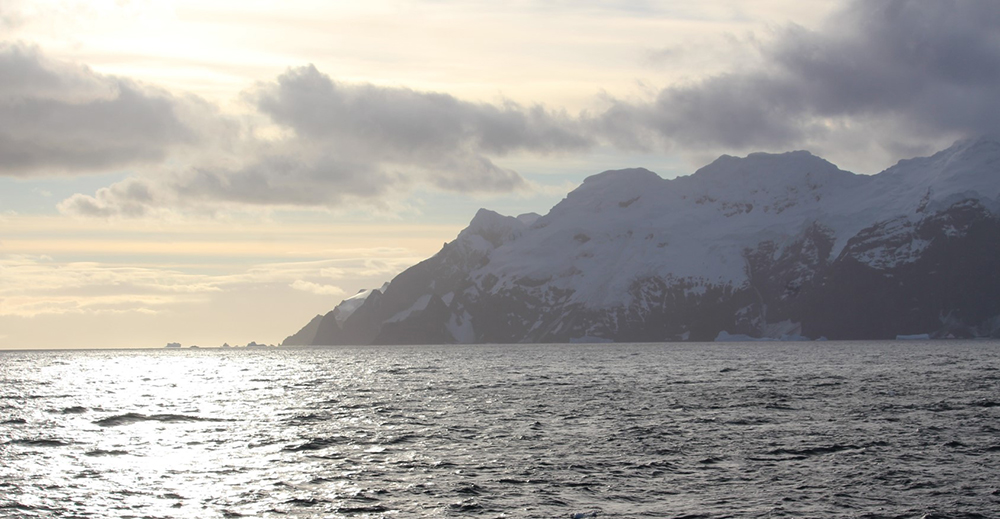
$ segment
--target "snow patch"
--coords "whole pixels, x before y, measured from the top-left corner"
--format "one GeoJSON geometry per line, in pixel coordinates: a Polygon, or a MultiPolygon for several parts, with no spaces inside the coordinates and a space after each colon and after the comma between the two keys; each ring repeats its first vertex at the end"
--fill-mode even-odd
{"type": "Polygon", "coordinates": [[[707,286],[703,285],[696,285],[685,289],[684,292],[685,296],[703,296],[707,291],[707,286]]]}
{"type": "Polygon", "coordinates": [[[912,238],[896,246],[882,245],[877,246],[855,255],[858,261],[880,270],[886,270],[893,269],[903,264],[912,263],[918,260],[923,252],[931,244],[930,240],[912,238]]]}
{"type": "Polygon", "coordinates": [[[766,337],[776,337],[782,340],[799,340],[797,338],[801,337],[801,323],[792,322],[790,319],[775,323],[767,323],[762,330],[762,335],[766,337]]]}
{"type": "MultiPolygon", "coordinates": [[[[359,308],[360,308],[376,289],[363,290],[352,296],[342,301],[335,307],[334,318],[338,324],[342,324],[359,308]]],[[[384,293],[390,283],[386,282],[382,286],[379,291],[384,293]]]]}
{"type": "Polygon", "coordinates": [[[446,325],[447,328],[457,343],[462,344],[471,344],[475,343],[475,333],[471,317],[466,311],[460,316],[452,314],[446,325]]]}
{"type": "Polygon", "coordinates": [[[412,306],[398,313],[386,321],[388,323],[402,321],[409,317],[412,313],[422,311],[426,308],[433,294],[425,294],[416,300],[412,306]]]}

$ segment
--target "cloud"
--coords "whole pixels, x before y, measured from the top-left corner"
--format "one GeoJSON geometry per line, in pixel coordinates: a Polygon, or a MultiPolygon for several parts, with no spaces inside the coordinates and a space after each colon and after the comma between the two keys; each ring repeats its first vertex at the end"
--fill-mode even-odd
{"type": "Polygon", "coordinates": [[[321,284],[302,280],[295,280],[290,286],[294,289],[316,294],[321,295],[342,295],[346,292],[339,287],[332,285],[321,284]]]}
{"type": "Polygon", "coordinates": [[[428,174],[434,185],[459,192],[486,191],[509,191],[523,186],[523,180],[516,172],[495,166],[487,155],[500,156],[515,152],[551,153],[586,149],[595,143],[576,121],[564,113],[550,111],[541,106],[526,108],[512,102],[495,105],[462,101],[448,94],[415,91],[407,88],[338,83],[312,65],[288,70],[273,82],[259,85],[245,95],[259,110],[280,125],[292,129],[301,140],[322,145],[324,149],[339,151],[338,156],[362,157],[366,163],[416,166],[428,174]]]}
{"type": "Polygon", "coordinates": [[[61,262],[48,257],[23,255],[0,255],[0,316],[31,317],[48,314],[74,314],[89,315],[132,312],[149,314],[161,312],[173,305],[204,303],[217,294],[235,291],[247,287],[280,286],[324,296],[343,296],[345,291],[330,281],[352,282],[361,279],[373,278],[372,284],[381,284],[418,260],[404,249],[356,251],[361,256],[330,260],[258,264],[240,272],[218,275],[186,272],[176,268],[154,266],[136,267],[94,262],[61,262]],[[370,255],[383,256],[374,260],[370,255]]]}
{"type": "Polygon", "coordinates": [[[218,291],[219,287],[205,276],[188,274],[169,269],[127,267],[84,262],[57,263],[46,257],[6,255],[0,258],[0,316],[32,317],[43,314],[62,314],[66,313],[91,314],[134,312],[153,313],[167,305],[200,301],[205,293],[218,291]]]}
{"type": "Polygon", "coordinates": [[[148,164],[162,161],[175,146],[195,144],[200,135],[183,117],[204,111],[205,105],[192,98],[179,99],[168,94],[122,78],[97,74],[86,67],[47,59],[37,47],[20,44],[0,43],[0,175],[25,176],[42,174],[104,171],[136,164],[148,164]]]}
{"type": "Polygon", "coordinates": [[[267,117],[278,129],[266,138],[245,127],[239,143],[200,161],[160,171],[153,175],[130,178],[97,191],[94,195],[76,194],[59,204],[61,212],[82,216],[111,217],[139,217],[155,215],[165,208],[209,208],[252,206],[333,207],[359,203],[379,206],[388,198],[420,184],[458,193],[506,193],[528,189],[530,185],[514,170],[497,165],[492,158],[514,153],[544,154],[584,150],[595,144],[578,119],[537,106],[527,108],[508,101],[497,105],[464,102],[446,94],[364,84],[337,83],[311,65],[289,70],[272,81],[256,85],[244,95],[261,116],[267,117]]]}
{"type": "Polygon", "coordinates": [[[933,130],[953,130],[982,133],[997,129],[996,108],[1000,107],[1000,94],[997,89],[1000,78],[1000,4],[989,0],[957,0],[930,2],[905,2],[896,0],[884,2],[856,1],[832,19],[823,34],[791,27],[770,54],[796,80],[800,98],[820,115],[893,115],[933,130]]]}
{"type": "Polygon", "coordinates": [[[286,154],[253,158],[249,164],[235,167],[192,165],[180,170],[168,171],[149,177],[132,177],[98,190],[94,195],[75,194],[59,203],[57,208],[65,214],[88,217],[118,217],[133,218],[163,215],[173,210],[189,210],[209,214],[226,209],[236,209],[247,206],[335,207],[353,200],[379,204],[379,197],[407,183],[405,179],[373,169],[371,165],[345,161],[323,154],[311,158],[305,150],[302,155],[286,154]]]}
{"type": "Polygon", "coordinates": [[[24,19],[19,6],[20,0],[6,0],[4,3],[0,4],[0,29],[14,29],[23,24],[24,19]]]}
{"type": "Polygon", "coordinates": [[[636,147],[678,146],[690,150],[784,149],[805,144],[838,143],[847,132],[888,147],[910,140],[945,134],[954,136],[994,132],[1000,124],[994,114],[1000,113],[1000,32],[1000,4],[990,0],[919,2],[894,1],[851,1],[816,31],[793,25],[777,30],[772,41],[760,44],[761,65],[662,89],[651,102],[631,102],[612,99],[610,109],[593,118],[594,127],[611,141],[636,147]]]}
{"type": "Polygon", "coordinates": [[[587,148],[592,142],[573,127],[573,120],[566,114],[547,110],[541,106],[526,108],[509,101],[497,105],[464,102],[448,94],[416,91],[400,87],[385,87],[368,84],[338,84],[311,65],[290,70],[278,77],[275,82],[260,85],[247,95],[263,113],[303,135],[327,138],[351,147],[360,146],[370,151],[384,150],[401,159],[427,158],[431,160],[459,149],[471,149],[503,154],[512,151],[554,151],[587,148]]]}

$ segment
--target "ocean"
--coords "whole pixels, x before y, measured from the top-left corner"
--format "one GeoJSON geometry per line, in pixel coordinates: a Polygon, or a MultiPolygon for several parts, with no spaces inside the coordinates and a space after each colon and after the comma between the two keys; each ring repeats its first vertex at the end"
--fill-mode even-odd
{"type": "Polygon", "coordinates": [[[688,518],[1000,518],[1000,343],[971,341],[908,342],[414,346],[336,347],[331,349],[0,351],[0,517],[175,518],[290,517],[688,518]]]}

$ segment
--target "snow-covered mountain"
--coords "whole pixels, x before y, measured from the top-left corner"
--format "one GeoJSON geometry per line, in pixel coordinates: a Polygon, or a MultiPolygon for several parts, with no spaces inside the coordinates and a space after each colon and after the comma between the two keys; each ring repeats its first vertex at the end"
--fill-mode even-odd
{"type": "Polygon", "coordinates": [[[344,301],[335,310],[288,339],[285,344],[325,344],[711,340],[731,334],[841,339],[890,338],[900,335],[977,336],[1000,334],[1000,140],[993,137],[962,141],[930,157],[905,160],[874,176],[855,175],[805,151],[776,154],[755,153],[743,158],[723,156],[689,176],[666,180],[645,169],[610,170],[590,177],[546,214],[511,217],[480,209],[468,227],[436,255],[404,271],[383,288],[344,301]]]}

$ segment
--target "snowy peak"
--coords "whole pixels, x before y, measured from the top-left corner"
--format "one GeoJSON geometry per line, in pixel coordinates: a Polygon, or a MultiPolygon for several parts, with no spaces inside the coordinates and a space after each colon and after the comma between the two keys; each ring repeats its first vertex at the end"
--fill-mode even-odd
{"type": "Polygon", "coordinates": [[[960,140],[944,152],[953,151],[952,156],[960,159],[966,162],[977,162],[983,165],[995,163],[997,156],[1000,156],[1000,136],[981,136],[977,138],[960,140]]]}
{"type": "Polygon", "coordinates": [[[949,148],[930,156],[903,160],[873,177],[869,188],[856,194],[857,201],[870,212],[876,208],[887,218],[907,214],[913,219],[929,212],[942,210],[964,200],[972,198],[979,200],[994,213],[1000,210],[1000,140],[989,136],[958,141],[949,148]]]}
{"type": "Polygon", "coordinates": [[[918,162],[928,159],[946,170],[955,168],[966,169],[970,166],[979,166],[988,169],[992,166],[994,170],[1000,155],[1000,136],[993,136],[986,135],[975,138],[963,139],[957,141],[950,147],[926,158],[919,158],[899,162],[918,162]]]}
{"type": "Polygon", "coordinates": [[[982,137],[975,139],[960,140],[947,149],[930,156],[898,161],[897,164],[877,175],[883,182],[899,185],[900,188],[912,191],[930,192],[930,198],[944,198],[958,194],[971,194],[976,193],[984,197],[995,198],[1000,196],[1000,139],[992,137],[982,137]]]}
{"type": "Polygon", "coordinates": [[[626,169],[606,171],[586,178],[581,186],[569,193],[566,198],[554,207],[547,216],[543,218],[543,222],[549,217],[556,216],[572,212],[584,212],[594,214],[618,207],[627,207],[644,195],[661,191],[666,186],[666,181],[654,173],[643,168],[626,169]]]}
{"type": "Polygon", "coordinates": [[[586,199],[591,200],[603,197],[610,198],[640,194],[645,190],[652,188],[660,188],[665,181],[660,176],[653,172],[643,168],[631,168],[618,170],[609,170],[586,178],[580,187],[570,192],[567,197],[568,200],[579,199],[586,199]]]}
{"type": "Polygon", "coordinates": [[[644,168],[625,168],[627,169],[609,170],[587,177],[584,181],[581,187],[574,191],[590,189],[600,189],[604,186],[615,185],[628,185],[641,184],[645,182],[655,182],[663,179],[657,174],[644,168]]]}
{"type": "Polygon", "coordinates": [[[748,208],[752,206],[766,212],[774,211],[779,213],[794,206],[811,205],[866,183],[870,178],[842,170],[831,163],[806,151],[795,151],[781,154],[754,153],[742,158],[725,155],[687,177],[675,179],[678,188],[702,203],[720,201],[721,209],[731,213],[725,206],[748,208]]]}
{"type": "Polygon", "coordinates": [[[806,151],[793,151],[779,154],[763,153],[753,153],[743,158],[724,155],[711,163],[701,168],[689,177],[690,182],[700,183],[704,187],[720,188],[733,187],[748,187],[769,188],[800,184],[807,182],[816,184],[839,183],[847,183],[855,180],[858,175],[839,169],[833,164],[806,151]]]}
{"type": "Polygon", "coordinates": [[[472,220],[467,228],[459,233],[459,240],[469,241],[475,239],[484,241],[493,249],[517,238],[527,227],[526,221],[533,221],[530,215],[522,215],[523,219],[519,217],[511,217],[502,215],[493,211],[481,208],[472,220]]]}
{"type": "Polygon", "coordinates": [[[530,226],[534,224],[542,216],[537,213],[532,212],[528,213],[525,213],[517,216],[516,219],[522,223],[526,226],[530,226]]]}

